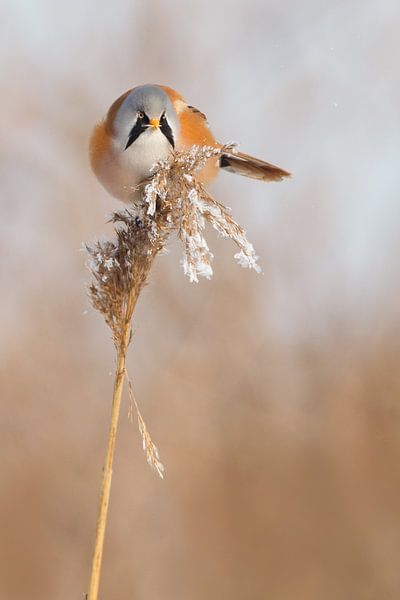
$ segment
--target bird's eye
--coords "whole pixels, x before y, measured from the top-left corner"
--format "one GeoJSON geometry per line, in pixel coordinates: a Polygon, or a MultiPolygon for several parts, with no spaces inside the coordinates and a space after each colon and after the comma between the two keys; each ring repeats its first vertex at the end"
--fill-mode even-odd
{"type": "Polygon", "coordinates": [[[144,119],[145,115],[144,112],[140,111],[138,111],[137,114],[138,119],[144,119]]]}
{"type": "Polygon", "coordinates": [[[162,120],[162,121],[166,119],[165,111],[161,116],[160,120],[162,120]]]}

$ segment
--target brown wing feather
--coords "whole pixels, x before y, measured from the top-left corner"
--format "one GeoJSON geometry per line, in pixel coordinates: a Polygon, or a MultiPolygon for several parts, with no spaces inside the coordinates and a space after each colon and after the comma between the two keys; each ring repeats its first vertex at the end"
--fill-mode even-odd
{"type": "Polygon", "coordinates": [[[223,154],[220,160],[220,167],[229,171],[252,178],[265,181],[279,181],[287,177],[291,177],[290,173],[276,166],[241,152],[230,153],[228,152],[223,154]]]}

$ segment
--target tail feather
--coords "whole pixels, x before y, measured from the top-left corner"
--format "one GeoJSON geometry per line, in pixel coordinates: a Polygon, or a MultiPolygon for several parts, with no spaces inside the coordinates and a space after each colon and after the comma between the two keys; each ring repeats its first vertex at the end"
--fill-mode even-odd
{"type": "Polygon", "coordinates": [[[267,181],[280,181],[284,178],[292,176],[290,173],[276,166],[246,154],[239,152],[225,152],[220,159],[220,167],[234,173],[260,180],[267,181]]]}

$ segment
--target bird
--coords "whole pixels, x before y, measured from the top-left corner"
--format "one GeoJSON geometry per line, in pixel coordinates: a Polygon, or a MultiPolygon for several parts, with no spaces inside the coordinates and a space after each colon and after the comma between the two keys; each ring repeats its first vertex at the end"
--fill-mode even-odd
{"type": "MultiPolygon", "coordinates": [[[[172,155],[174,151],[181,151],[194,146],[208,146],[221,149],[226,147],[216,141],[210,129],[206,116],[198,109],[186,102],[181,94],[164,85],[146,84],[128,90],[113,102],[104,119],[95,126],[89,142],[90,161],[93,172],[104,187],[112,196],[124,202],[139,205],[141,198],[144,184],[149,181],[154,165],[172,155]]],[[[210,183],[220,170],[227,171],[263,181],[279,181],[290,176],[290,173],[274,165],[233,149],[224,151],[218,158],[212,157],[196,175],[197,180],[205,184],[210,183]]]]}

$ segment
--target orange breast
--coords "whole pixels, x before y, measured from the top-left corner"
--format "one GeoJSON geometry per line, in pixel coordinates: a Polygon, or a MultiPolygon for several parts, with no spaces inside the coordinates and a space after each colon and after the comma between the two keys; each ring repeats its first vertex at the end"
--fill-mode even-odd
{"type": "Polygon", "coordinates": [[[99,177],[100,171],[105,159],[109,156],[110,137],[103,122],[96,124],[91,137],[89,148],[91,166],[95,174],[99,177]]]}
{"type": "Polygon", "coordinates": [[[91,136],[89,149],[90,153],[90,161],[92,169],[98,179],[111,195],[124,201],[129,201],[131,196],[132,182],[131,172],[121,165],[112,147],[111,137],[107,130],[107,123],[104,121],[96,125],[91,136]]]}

